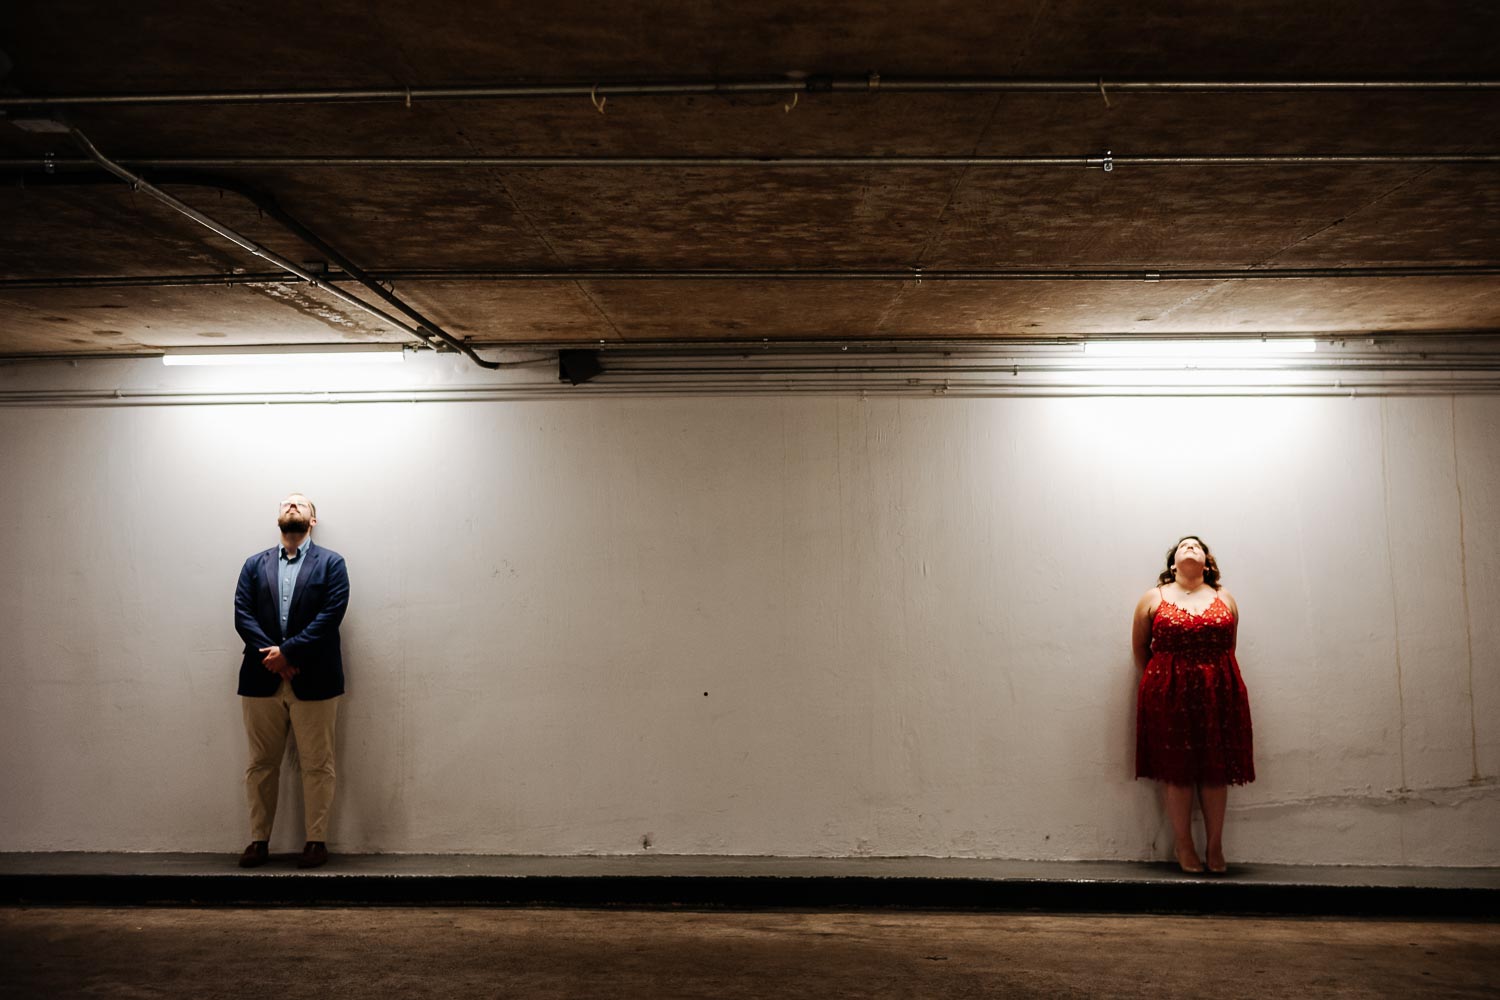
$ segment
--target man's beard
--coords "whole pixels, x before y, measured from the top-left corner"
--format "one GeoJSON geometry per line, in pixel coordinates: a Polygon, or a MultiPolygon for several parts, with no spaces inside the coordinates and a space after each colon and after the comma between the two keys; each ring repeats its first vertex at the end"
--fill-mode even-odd
{"type": "Polygon", "coordinates": [[[291,535],[306,534],[310,527],[308,518],[300,513],[287,512],[278,518],[278,526],[282,533],[291,535]]]}

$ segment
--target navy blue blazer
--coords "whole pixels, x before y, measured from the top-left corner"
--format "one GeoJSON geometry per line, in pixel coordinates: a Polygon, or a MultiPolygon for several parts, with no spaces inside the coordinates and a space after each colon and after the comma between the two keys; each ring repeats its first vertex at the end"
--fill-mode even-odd
{"type": "Polygon", "coordinates": [[[238,695],[265,697],[275,694],[282,678],[265,668],[260,648],[278,645],[288,662],[299,671],[292,679],[293,692],[300,700],[323,700],[343,694],[344,688],[339,626],[348,605],[349,585],[344,558],[337,553],[314,543],[304,556],[308,562],[298,571],[289,608],[286,638],[280,637],[278,545],[247,558],[240,573],[235,596],[235,626],[245,645],[239,674],[238,695]]]}

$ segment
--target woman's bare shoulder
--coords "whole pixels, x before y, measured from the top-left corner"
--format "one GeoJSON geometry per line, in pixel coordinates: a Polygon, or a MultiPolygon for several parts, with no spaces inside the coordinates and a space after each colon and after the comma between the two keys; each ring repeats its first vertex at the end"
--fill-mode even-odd
{"type": "Polygon", "coordinates": [[[1154,612],[1162,599],[1160,588],[1154,586],[1143,593],[1136,607],[1137,613],[1145,613],[1154,612]]]}
{"type": "Polygon", "coordinates": [[[1232,595],[1226,587],[1220,585],[1218,588],[1218,596],[1222,601],[1234,614],[1238,615],[1238,610],[1237,603],[1232,595]]]}

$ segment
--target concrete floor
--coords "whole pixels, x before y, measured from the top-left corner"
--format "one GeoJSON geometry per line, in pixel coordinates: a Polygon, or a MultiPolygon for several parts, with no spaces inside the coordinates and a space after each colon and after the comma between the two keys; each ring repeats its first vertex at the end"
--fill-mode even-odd
{"type": "Polygon", "coordinates": [[[1273,997],[1494,997],[1500,993],[1500,923],[1359,919],[922,913],[882,911],[831,912],[434,908],[8,908],[0,909],[0,997],[110,996],[175,998],[424,997],[820,997],[1273,997]]]}

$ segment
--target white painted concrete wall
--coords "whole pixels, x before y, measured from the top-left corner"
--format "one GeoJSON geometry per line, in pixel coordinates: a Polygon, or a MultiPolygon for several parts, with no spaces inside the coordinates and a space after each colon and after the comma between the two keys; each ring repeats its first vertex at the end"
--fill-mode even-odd
{"type": "MultiPolygon", "coordinates": [[[[526,402],[0,409],[0,807],[0,850],[236,850],[246,837],[232,592],[242,558],[274,541],[275,501],[296,488],[319,504],[318,541],[346,555],[353,583],[333,846],[342,851],[538,853],[688,853],[1106,858],[1163,857],[1169,841],[1152,784],[1132,781],[1135,670],[1127,647],[1131,610],[1180,533],[1202,532],[1243,608],[1240,657],[1253,702],[1260,781],[1231,795],[1230,854],[1245,861],[1500,865],[1500,398],[959,400],[759,397],[526,402]]],[[[284,810],[275,849],[301,843],[300,812],[284,810]]]]}

